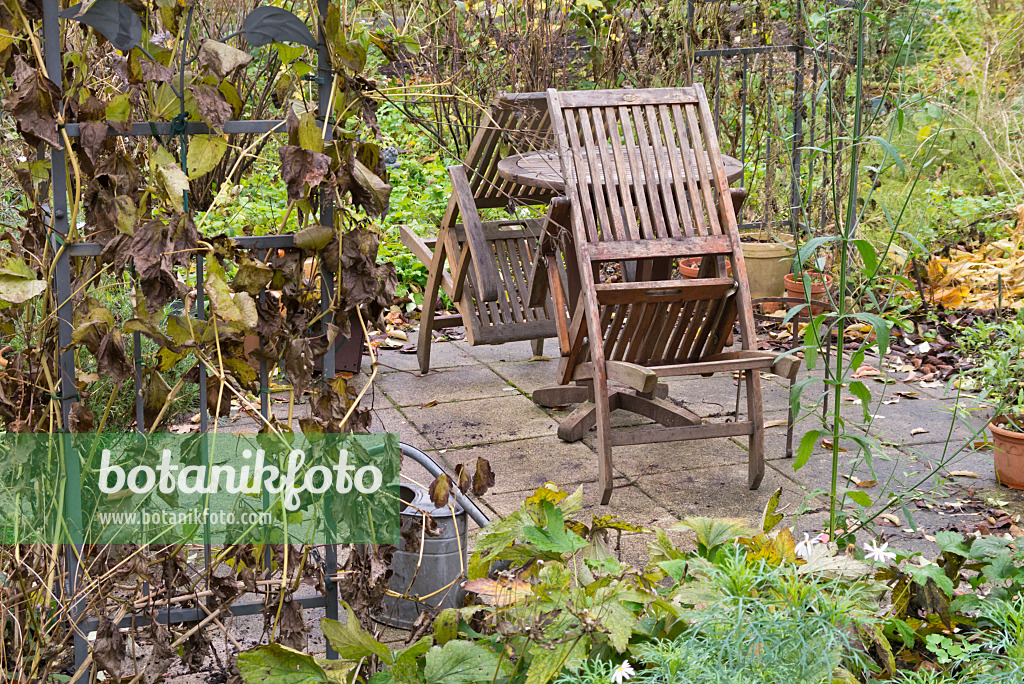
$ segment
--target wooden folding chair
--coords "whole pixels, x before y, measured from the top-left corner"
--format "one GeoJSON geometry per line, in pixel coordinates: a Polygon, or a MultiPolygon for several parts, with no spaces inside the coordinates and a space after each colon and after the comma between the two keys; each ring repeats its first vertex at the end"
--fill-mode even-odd
{"type": "Polygon", "coordinates": [[[542,300],[537,306],[526,306],[527,285],[544,219],[482,221],[478,210],[548,204],[554,194],[549,190],[526,186],[497,176],[497,162],[505,156],[553,148],[545,93],[501,95],[485,114],[463,164],[448,168],[454,189],[435,240],[425,240],[403,226],[400,239],[429,269],[420,324],[417,352],[421,373],[429,372],[432,333],[434,329],[463,325],[469,345],[501,344],[521,340],[533,340],[535,356],[543,353],[543,339],[557,334],[551,303],[542,300]],[[435,303],[442,288],[457,308],[458,315],[436,316],[435,303]]]}
{"type": "Polygon", "coordinates": [[[612,446],[743,435],[749,438],[749,487],[756,490],[764,475],[764,426],[759,372],[770,370],[790,377],[797,363],[788,357],[775,365],[775,354],[756,351],[755,327],[733,202],[704,89],[698,84],[689,88],[571,92],[548,91],[549,109],[571,211],[567,222],[556,200],[531,279],[529,301],[541,301],[551,293],[564,307],[557,318],[561,353],[560,386],[536,391],[533,400],[544,406],[582,403],[559,427],[559,437],[575,441],[596,425],[603,504],[608,502],[612,488],[612,446]],[[704,424],[697,415],[664,399],[668,390],[658,377],[738,372],[746,379],[747,419],[725,424],[704,424]],[[652,419],[659,424],[611,430],[610,413],[620,408],[652,419]],[[698,278],[690,280],[671,279],[674,258],[703,256],[698,278]],[[742,340],[741,350],[724,351],[725,342],[738,316],[742,340]],[[563,280],[553,263],[564,260],[571,279],[563,280]],[[726,260],[730,260],[732,276],[727,275],[726,260]]]}

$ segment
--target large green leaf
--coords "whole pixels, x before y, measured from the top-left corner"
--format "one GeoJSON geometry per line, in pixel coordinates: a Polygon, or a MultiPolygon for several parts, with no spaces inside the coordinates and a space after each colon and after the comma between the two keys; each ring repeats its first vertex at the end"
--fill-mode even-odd
{"type": "Polygon", "coordinates": [[[192,137],[189,143],[187,160],[188,176],[189,180],[198,178],[208,173],[216,167],[223,157],[227,148],[227,141],[222,137],[210,135],[198,135],[192,137]]]}
{"type": "Polygon", "coordinates": [[[374,655],[378,656],[387,663],[393,663],[392,653],[389,648],[377,640],[360,626],[358,619],[348,604],[342,603],[347,612],[347,621],[345,625],[337,621],[325,618],[321,622],[323,633],[334,649],[345,660],[356,660],[374,655]]]}
{"type": "Polygon", "coordinates": [[[473,684],[479,682],[489,682],[494,679],[496,670],[499,666],[497,654],[483,646],[474,642],[458,640],[453,640],[442,646],[435,646],[428,651],[425,657],[424,681],[428,684],[473,684]]]}
{"type": "Polygon", "coordinates": [[[251,684],[326,684],[332,681],[324,670],[313,657],[279,644],[271,644],[239,654],[237,659],[239,670],[243,679],[251,684]]]}
{"type": "Polygon", "coordinates": [[[546,500],[543,505],[546,518],[546,529],[526,525],[523,529],[523,533],[527,541],[543,552],[556,553],[560,554],[573,553],[587,546],[587,542],[578,535],[566,529],[564,519],[561,510],[546,500]]]}

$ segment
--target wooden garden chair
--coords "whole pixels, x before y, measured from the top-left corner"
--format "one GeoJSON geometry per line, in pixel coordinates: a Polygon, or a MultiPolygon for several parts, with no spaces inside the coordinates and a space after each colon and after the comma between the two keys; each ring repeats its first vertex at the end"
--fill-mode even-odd
{"type": "Polygon", "coordinates": [[[559,427],[560,438],[575,441],[596,425],[602,503],[608,503],[612,488],[612,446],[743,435],[749,438],[749,487],[756,490],[764,475],[764,426],[759,372],[765,370],[791,377],[797,361],[756,350],[755,326],[733,203],[704,89],[700,84],[687,88],[569,92],[547,91],[551,123],[562,167],[571,218],[567,221],[561,203],[554,201],[531,280],[530,301],[542,301],[551,293],[562,308],[557,320],[562,359],[558,371],[561,386],[539,390],[532,395],[538,404],[549,406],[582,403],[559,427]],[[741,372],[746,386],[747,416],[725,424],[703,424],[697,415],[664,399],[668,391],[660,377],[710,374],[741,372]],[[703,256],[698,279],[676,280],[670,275],[674,258],[703,256]],[[610,413],[620,408],[653,419],[657,424],[611,430],[610,413]],[[738,316],[743,348],[726,352],[723,347],[738,316]],[[608,276],[614,263],[631,263],[633,275],[608,276]],[[565,281],[557,265],[562,260],[571,278],[565,281]],[[732,277],[727,275],[726,260],[731,262],[732,277]]]}
{"type": "Polygon", "coordinates": [[[402,242],[430,269],[424,295],[417,350],[421,373],[428,373],[433,330],[446,327],[464,326],[469,345],[490,345],[531,339],[535,356],[543,353],[543,339],[557,334],[551,303],[543,300],[537,306],[526,306],[528,281],[544,219],[482,221],[479,210],[547,204],[553,198],[553,191],[503,179],[497,175],[497,162],[504,157],[553,147],[545,92],[499,96],[485,114],[462,165],[448,168],[454,189],[435,240],[425,240],[404,226],[400,229],[402,242]],[[458,309],[456,315],[435,315],[435,303],[442,289],[458,309]]]}

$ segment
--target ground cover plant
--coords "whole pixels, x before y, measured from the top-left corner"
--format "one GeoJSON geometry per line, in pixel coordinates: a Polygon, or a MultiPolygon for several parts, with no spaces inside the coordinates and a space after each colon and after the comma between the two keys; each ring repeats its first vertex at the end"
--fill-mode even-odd
{"type": "Polygon", "coordinates": [[[334,664],[271,644],[240,655],[239,671],[249,683],[291,671],[290,681],[332,681],[332,672],[347,672],[346,680],[381,682],[554,682],[565,684],[635,681],[648,682],[710,681],[724,683],[917,681],[914,669],[926,661],[936,681],[1016,682],[1024,672],[1019,640],[1024,599],[1024,553],[1001,538],[941,534],[937,559],[898,553],[872,539],[840,549],[835,542],[806,536],[798,542],[775,509],[778,493],[765,511],[760,529],[708,518],[686,519],[670,530],[639,528],[612,515],[582,517],[582,489],[570,494],[548,484],[525,499],[520,510],[482,530],[467,570],[470,579],[464,586],[476,599],[465,608],[445,610],[419,625],[405,646],[389,647],[373,638],[351,611],[345,624],[325,620],[324,633],[342,660],[334,664]],[[616,557],[616,539],[623,534],[642,534],[649,544],[650,562],[642,569],[622,564],[616,557]],[[682,534],[692,540],[697,549],[685,552],[675,544],[682,534]]]}

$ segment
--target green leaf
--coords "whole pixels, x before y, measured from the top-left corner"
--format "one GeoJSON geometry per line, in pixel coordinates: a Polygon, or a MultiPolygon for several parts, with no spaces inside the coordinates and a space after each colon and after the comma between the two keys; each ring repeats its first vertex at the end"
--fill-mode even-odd
{"type": "Polygon", "coordinates": [[[807,463],[822,433],[820,430],[811,430],[802,436],[793,464],[793,469],[798,470],[807,463]]]}
{"type": "Polygon", "coordinates": [[[794,416],[798,416],[800,412],[801,402],[801,397],[805,387],[816,382],[822,382],[822,378],[808,377],[794,383],[790,391],[790,406],[794,416]]]}
{"type": "Polygon", "coordinates": [[[307,150],[315,152],[322,153],[324,149],[324,143],[322,135],[322,131],[316,120],[316,112],[306,112],[299,117],[299,122],[296,132],[298,145],[307,150]]]}
{"type": "Polygon", "coordinates": [[[869,275],[873,275],[877,272],[879,264],[879,260],[875,249],[871,242],[865,239],[856,239],[852,241],[860,254],[865,264],[865,268],[869,275]]]}
{"type": "Polygon", "coordinates": [[[849,385],[850,391],[861,401],[861,405],[863,412],[864,422],[870,421],[870,406],[872,399],[871,391],[860,381],[852,381],[849,385]]]}
{"type": "Polygon", "coordinates": [[[893,160],[904,175],[906,172],[902,159],[899,153],[889,140],[886,139],[879,136],[870,135],[864,137],[867,139],[875,142],[883,148],[893,160]]]}
{"type": "Polygon", "coordinates": [[[158,167],[156,172],[158,181],[166,194],[169,201],[177,212],[184,212],[184,193],[189,190],[189,178],[177,164],[167,163],[158,167]]]}
{"type": "Polygon", "coordinates": [[[889,323],[879,315],[865,312],[861,312],[853,314],[853,318],[864,321],[873,327],[876,335],[879,356],[884,358],[887,352],[890,334],[889,333],[889,323]]]}
{"type": "Polygon", "coordinates": [[[223,157],[227,149],[227,142],[223,137],[208,135],[198,135],[192,137],[189,142],[187,159],[188,179],[192,180],[200,177],[208,173],[216,167],[223,157]]]}
{"type": "Polygon", "coordinates": [[[897,618],[889,618],[888,623],[892,625],[903,642],[905,647],[909,649],[914,647],[916,640],[916,636],[914,631],[904,620],[897,618]]]}
{"type": "Polygon", "coordinates": [[[952,580],[946,575],[944,571],[935,564],[931,563],[922,567],[908,565],[907,568],[914,582],[922,586],[926,585],[928,580],[932,579],[935,583],[948,597],[952,597],[954,590],[954,586],[952,580]]]}
{"type": "Polygon", "coordinates": [[[633,625],[636,619],[633,613],[618,602],[609,602],[592,611],[599,616],[602,626],[609,631],[608,638],[611,645],[620,653],[625,650],[632,635],[633,625]]]}
{"type": "Polygon", "coordinates": [[[313,657],[279,644],[272,644],[238,654],[237,662],[243,680],[252,684],[326,684],[332,681],[324,670],[313,657]]]}
{"type": "Polygon", "coordinates": [[[783,488],[779,487],[772,495],[766,504],[762,516],[761,525],[761,529],[764,533],[768,533],[773,529],[786,517],[780,513],[776,513],[780,500],[783,488]]]}
{"type": "Polygon", "coordinates": [[[846,493],[849,498],[857,504],[863,507],[869,507],[872,503],[870,496],[866,492],[858,490],[848,490],[846,493]]]}
{"type": "Polygon", "coordinates": [[[426,684],[474,684],[478,682],[491,682],[499,665],[497,654],[478,643],[460,640],[452,640],[442,646],[435,646],[428,651],[425,656],[424,680],[426,684]]]}
{"type": "Polygon", "coordinates": [[[688,559],[681,558],[658,562],[657,566],[663,570],[678,583],[682,582],[690,562],[688,559]]]}
{"type": "Polygon", "coordinates": [[[131,115],[131,110],[130,93],[123,93],[114,97],[108,102],[105,112],[106,120],[111,122],[120,123],[128,123],[131,115]]]}
{"type": "Polygon", "coordinates": [[[586,656],[587,645],[584,638],[560,643],[550,650],[539,646],[534,646],[531,650],[533,657],[527,671],[526,684],[548,684],[568,663],[586,656]]]}
{"type": "Polygon", "coordinates": [[[324,635],[341,658],[348,660],[357,660],[361,658],[377,655],[386,663],[394,663],[392,653],[388,647],[377,640],[360,626],[358,619],[347,603],[341,602],[347,612],[347,622],[343,625],[337,621],[325,618],[320,622],[324,635]]]}
{"type": "Polygon", "coordinates": [[[546,529],[530,526],[523,526],[523,533],[527,541],[543,552],[556,553],[560,554],[573,553],[587,546],[587,542],[575,533],[566,530],[562,511],[548,501],[543,501],[543,508],[546,519],[546,529]]]}
{"type": "Polygon", "coordinates": [[[970,549],[965,542],[965,538],[961,535],[955,532],[946,530],[940,530],[935,533],[935,540],[941,551],[955,554],[962,557],[966,558],[970,556],[970,549]]]}
{"type": "Polygon", "coordinates": [[[434,620],[433,625],[433,632],[436,643],[443,646],[447,642],[457,638],[458,633],[459,613],[453,609],[445,609],[440,612],[434,620]]]}

